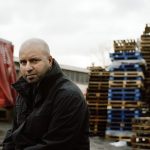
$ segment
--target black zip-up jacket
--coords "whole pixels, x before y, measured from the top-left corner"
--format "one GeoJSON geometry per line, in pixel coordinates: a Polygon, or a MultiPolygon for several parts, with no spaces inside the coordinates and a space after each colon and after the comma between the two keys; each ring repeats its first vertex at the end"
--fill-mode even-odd
{"type": "Polygon", "coordinates": [[[3,142],[3,150],[89,150],[89,125],[88,110],[87,105],[82,93],[76,85],[66,78],[66,77],[62,72],[59,66],[55,60],[54,60],[52,69],[48,71],[46,75],[40,83],[34,85],[27,83],[22,77],[13,85],[16,90],[19,94],[16,102],[14,120],[12,129],[8,131],[5,138],[3,142]]]}

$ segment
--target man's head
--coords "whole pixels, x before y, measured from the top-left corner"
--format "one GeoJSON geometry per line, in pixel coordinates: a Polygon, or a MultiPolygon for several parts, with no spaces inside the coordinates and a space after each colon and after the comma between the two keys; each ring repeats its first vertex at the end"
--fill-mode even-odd
{"type": "Polygon", "coordinates": [[[35,39],[30,39],[26,41],[21,45],[19,53],[20,67],[20,71],[22,75],[27,81],[28,83],[32,83],[37,82],[41,79],[43,78],[46,73],[52,66],[52,58],[50,54],[49,48],[46,42],[40,39],[39,39],[33,38],[35,39]]]}

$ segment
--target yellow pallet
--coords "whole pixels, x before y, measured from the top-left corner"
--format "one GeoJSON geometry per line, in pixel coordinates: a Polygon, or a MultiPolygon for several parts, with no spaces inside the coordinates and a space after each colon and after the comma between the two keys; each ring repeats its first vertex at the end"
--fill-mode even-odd
{"type": "Polygon", "coordinates": [[[144,81],[138,80],[109,80],[109,88],[115,87],[126,88],[138,88],[136,87],[140,88],[144,87],[143,82],[144,81]]]}
{"type": "Polygon", "coordinates": [[[106,135],[105,138],[109,140],[112,140],[117,141],[115,140],[122,141],[126,141],[131,142],[131,136],[122,136],[118,135],[120,136],[114,135],[116,136],[110,135],[106,135]]]}
{"type": "Polygon", "coordinates": [[[126,108],[130,109],[134,109],[143,107],[143,103],[139,101],[138,102],[128,101],[116,101],[112,100],[114,101],[108,101],[108,104],[107,109],[118,109],[116,108],[120,109],[124,109],[126,108]]]}
{"type": "Polygon", "coordinates": [[[141,71],[128,71],[122,72],[118,71],[120,72],[116,71],[118,72],[110,72],[110,76],[115,77],[140,77],[144,78],[144,73],[141,71]]]}

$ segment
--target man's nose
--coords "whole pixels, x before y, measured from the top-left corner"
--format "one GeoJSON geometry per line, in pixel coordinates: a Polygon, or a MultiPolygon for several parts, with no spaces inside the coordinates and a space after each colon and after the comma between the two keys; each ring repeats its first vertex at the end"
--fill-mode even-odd
{"type": "Polygon", "coordinates": [[[32,71],[33,67],[30,62],[27,62],[26,67],[26,71],[29,71],[27,72],[32,71]]]}

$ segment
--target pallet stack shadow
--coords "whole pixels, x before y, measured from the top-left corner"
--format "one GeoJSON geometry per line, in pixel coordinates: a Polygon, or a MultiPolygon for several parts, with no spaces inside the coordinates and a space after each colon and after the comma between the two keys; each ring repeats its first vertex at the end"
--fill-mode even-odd
{"type": "Polygon", "coordinates": [[[147,116],[150,116],[150,25],[147,24],[143,33],[141,36],[140,46],[142,55],[146,62],[146,67],[147,65],[145,73],[145,83],[144,81],[145,88],[144,101],[146,102],[149,109],[148,114],[147,112],[147,116]]]}
{"type": "Polygon", "coordinates": [[[130,139],[132,135],[132,118],[140,117],[142,113],[142,108],[141,110],[142,102],[141,100],[142,96],[142,90],[143,86],[144,74],[142,70],[141,62],[142,58],[141,54],[137,51],[136,44],[135,40],[120,40],[118,41],[114,41],[114,50],[115,52],[110,54],[110,56],[112,63],[109,70],[110,72],[109,84],[108,97],[107,124],[106,137],[107,139],[116,140],[121,140],[130,141],[130,139]]]}
{"type": "Polygon", "coordinates": [[[141,117],[139,118],[134,118],[132,121],[132,128],[133,134],[131,142],[132,145],[132,149],[135,150],[150,150],[150,117],[141,117]]]}
{"type": "Polygon", "coordinates": [[[88,105],[90,113],[90,135],[93,136],[99,136],[104,137],[105,135],[106,126],[107,118],[107,105],[108,99],[107,101],[108,89],[108,85],[109,73],[110,72],[106,71],[100,67],[92,66],[94,67],[90,67],[90,73],[89,82],[87,90],[86,98],[88,105]]]}

